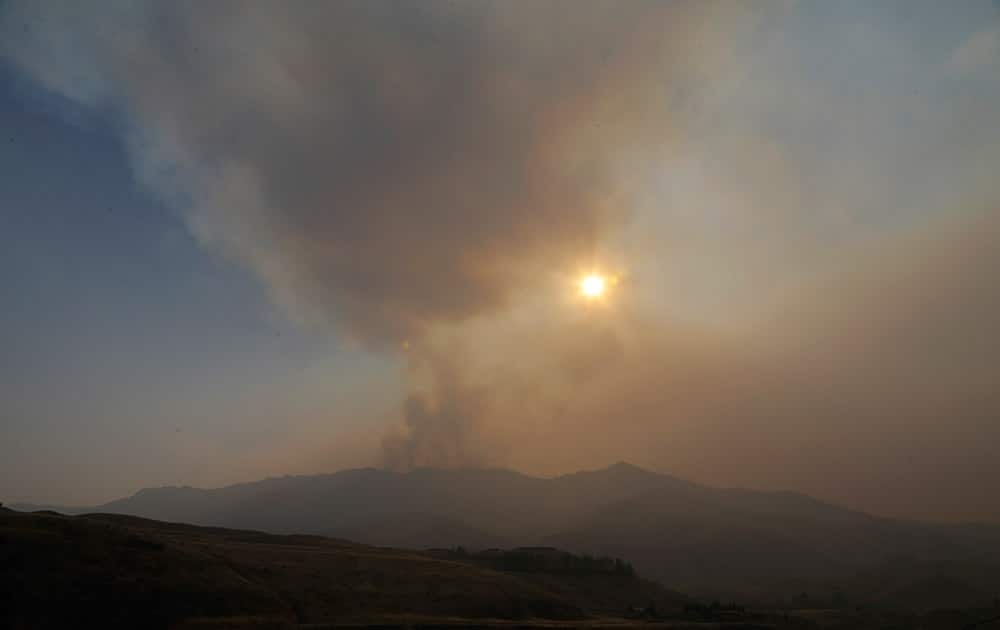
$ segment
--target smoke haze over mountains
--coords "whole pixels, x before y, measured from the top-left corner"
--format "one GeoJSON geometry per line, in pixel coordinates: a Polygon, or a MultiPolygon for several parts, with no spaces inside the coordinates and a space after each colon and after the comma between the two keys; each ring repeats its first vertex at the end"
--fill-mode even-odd
{"type": "MultiPolygon", "coordinates": [[[[46,98],[108,120],[142,188],[178,217],[201,246],[250,274],[298,334],[338,340],[337,375],[315,377],[317,390],[371,391],[376,404],[299,413],[295,387],[277,388],[266,436],[234,455],[217,455],[243,430],[241,406],[225,418],[225,431],[174,438],[202,458],[219,458],[196,480],[182,464],[165,465],[156,478],[213,485],[244,478],[374,463],[388,468],[502,466],[549,475],[625,460],[713,484],[799,490],[877,513],[935,519],[1000,520],[1000,464],[992,445],[1000,443],[1000,285],[993,278],[1000,267],[1000,127],[995,122],[1000,93],[1000,17],[995,3],[883,3],[570,2],[106,3],[100,11],[73,2],[12,1],[0,6],[0,58],[46,98]],[[620,279],[602,304],[583,304],[574,289],[579,274],[596,269],[620,279]],[[355,370],[358,354],[382,361],[371,371],[355,370]]],[[[35,397],[22,405],[45,418],[73,418],[75,401],[52,382],[55,402],[35,397]]],[[[94,492],[41,481],[27,487],[41,500],[94,502],[94,492]]],[[[104,494],[142,466],[132,470],[88,469],[104,494]]],[[[139,425],[154,404],[141,398],[132,408],[108,411],[139,425]]],[[[239,391],[260,389],[262,379],[248,379],[239,391]]],[[[12,428],[8,445],[31,432],[12,428]]]]}

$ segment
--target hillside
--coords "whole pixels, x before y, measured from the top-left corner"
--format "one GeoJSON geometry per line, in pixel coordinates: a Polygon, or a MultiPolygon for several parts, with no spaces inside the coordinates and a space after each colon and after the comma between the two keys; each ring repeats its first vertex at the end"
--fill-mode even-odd
{"type": "Polygon", "coordinates": [[[902,606],[931,579],[945,578],[950,590],[990,601],[1000,593],[1000,527],[940,525],[881,518],[821,502],[801,494],[712,488],[620,463],[605,469],[544,480],[505,470],[417,470],[406,474],[372,469],[349,470],[327,475],[276,478],[211,490],[184,487],[147,489],[92,510],[214,526],[256,529],[277,533],[300,532],[358,540],[365,543],[416,549],[462,546],[472,549],[549,545],[573,551],[626,558],[640,573],[695,596],[785,605],[801,599],[803,593],[814,602],[878,603],[902,606]]]}
{"type": "Polygon", "coordinates": [[[880,518],[832,506],[795,493],[765,493],[740,490],[655,488],[595,511],[588,518],[544,539],[544,543],[565,548],[618,556],[632,560],[643,573],[700,597],[733,598],[771,604],[796,604],[804,592],[815,605],[832,605],[836,599],[856,604],[878,604],[910,609],[924,609],[927,600],[909,599],[891,594],[889,587],[902,592],[933,578],[947,577],[950,581],[967,583],[966,592],[983,594],[976,604],[988,604],[1000,591],[1000,545],[995,537],[996,529],[947,526],[880,518]]]}
{"type": "Polygon", "coordinates": [[[631,606],[655,601],[659,609],[680,609],[688,600],[632,575],[589,575],[581,572],[567,578],[543,571],[529,574],[494,570],[426,554],[367,546],[318,536],[287,536],[159,522],[133,517],[104,514],[71,517],[50,513],[26,514],[0,509],[0,627],[169,627],[191,618],[236,618],[239,625],[267,621],[280,624],[367,622],[401,617],[425,618],[586,620],[595,616],[622,615],[631,606]],[[590,599],[587,593],[601,591],[602,598],[590,599]]]}

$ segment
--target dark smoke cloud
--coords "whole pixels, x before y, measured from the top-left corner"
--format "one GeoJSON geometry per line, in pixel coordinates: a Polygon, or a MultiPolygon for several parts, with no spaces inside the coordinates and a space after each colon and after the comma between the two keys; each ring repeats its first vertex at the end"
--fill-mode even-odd
{"type": "MultiPolygon", "coordinates": [[[[433,329],[502,311],[514,293],[528,290],[553,270],[571,269],[592,258],[605,236],[626,218],[609,166],[625,147],[667,138],[670,124],[657,92],[701,61],[699,51],[709,46],[699,25],[706,15],[720,10],[716,3],[578,1],[405,3],[368,0],[336,3],[200,2],[113,4],[100,14],[72,3],[22,4],[9,9],[28,24],[4,50],[52,90],[125,115],[139,175],[185,212],[199,237],[252,268],[293,318],[312,325],[332,326],[377,349],[424,340],[433,329]]],[[[414,370],[428,375],[426,390],[412,394],[404,405],[405,431],[385,438],[387,464],[394,466],[483,462],[486,450],[478,436],[483,394],[463,380],[453,358],[423,359],[414,370]]]]}
{"type": "Polygon", "coordinates": [[[536,3],[435,2],[403,3],[378,0],[334,3],[198,2],[111,4],[101,14],[70,2],[9,9],[26,17],[27,29],[5,51],[56,91],[123,112],[132,130],[132,145],[143,175],[187,212],[198,235],[254,269],[267,283],[275,298],[299,319],[323,325],[335,323],[363,342],[385,346],[423,335],[432,326],[502,309],[513,290],[531,284],[541,270],[563,267],[589,255],[623,211],[610,203],[604,148],[629,139],[631,121],[644,107],[638,95],[667,77],[649,74],[665,67],[663,52],[705,12],[697,3],[540,2],[536,3]]]}
{"type": "Polygon", "coordinates": [[[489,411],[491,402],[489,387],[474,385],[463,379],[452,359],[441,359],[431,367],[433,383],[430,391],[410,394],[405,401],[403,411],[404,426],[399,430],[391,432],[383,439],[383,464],[390,469],[407,470],[419,467],[482,467],[498,463],[497,445],[491,440],[485,439],[479,424],[489,411]]]}

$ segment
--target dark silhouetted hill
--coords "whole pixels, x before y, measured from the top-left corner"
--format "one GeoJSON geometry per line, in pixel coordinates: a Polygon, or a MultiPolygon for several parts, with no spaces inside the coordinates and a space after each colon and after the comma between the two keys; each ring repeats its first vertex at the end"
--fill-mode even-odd
{"type": "Polygon", "coordinates": [[[485,567],[463,558],[440,558],[432,554],[367,546],[325,537],[274,534],[160,522],[129,516],[102,514],[67,516],[49,513],[23,513],[0,509],[0,628],[163,628],[210,619],[229,627],[291,627],[304,624],[383,623],[406,625],[406,620],[507,619],[587,620],[596,616],[622,616],[630,607],[656,601],[658,608],[679,610],[690,600],[626,572],[590,571],[566,575],[539,567],[529,572],[485,567]]]}

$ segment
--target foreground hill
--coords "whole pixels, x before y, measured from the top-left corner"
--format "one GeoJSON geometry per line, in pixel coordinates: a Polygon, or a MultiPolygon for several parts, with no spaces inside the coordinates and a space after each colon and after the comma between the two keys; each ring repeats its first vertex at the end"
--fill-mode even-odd
{"type": "Polygon", "coordinates": [[[216,526],[258,529],[277,533],[302,532],[346,538],[372,544],[416,548],[460,546],[477,549],[547,544],[577,552],[616,556],[630,560],[639,572],[695,596],[780,604],[808,602],[812,605],[875,603],[924,609],[933,600],[925,591],[947,585],[940,600],[980,606],[1000,595],[1000,527],[937,525],[881,518],[827,504],[800,494],[711,488],[621,463],[602,470],[543,480],[505,470],[417,470],[407,474],[371,469],[349,470],[327,475],[276,478],[211,490],[184,487],[147,489],[94,510],[216,526]]]}
{"type": "Polygon", "coordinates": [[[507,572],[481,567],[475,563],[312,536],[281,536],[249,531],[199,527],[104,514],[69,517],[51,513],[26,514],[0,509],[0,628],[75,627],[168,627],[198,619],[225,619],[237,626],[367,622],[420,618],[588,620],[596,616],[623,615],[631,606],[653,604],[660,610],[678,610],[689,600],[623,571],[585,570],[562,574],[535,567],[533,571],[507,572]],[[587,592],[601,592],[601,598],[590,598],[587,592]]]}

